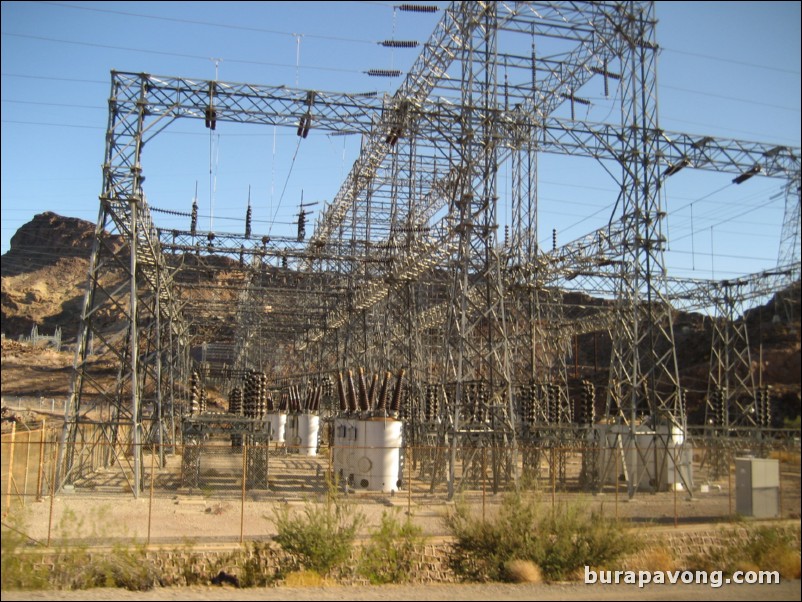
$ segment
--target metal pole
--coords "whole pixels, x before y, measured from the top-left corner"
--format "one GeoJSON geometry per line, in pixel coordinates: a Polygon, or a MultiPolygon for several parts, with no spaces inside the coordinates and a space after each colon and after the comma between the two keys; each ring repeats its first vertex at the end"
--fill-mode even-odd
{"type": "Polygon", "coordinates": [[[149,547],[151,538],[151,531],[152,509],[154,489],[155,471],[155,457],[156,455],[155,450],[151,449],[151,467],[150,490],[148,514],[147,543],[145,544],[149,547]]]}
{"type": "Polygon", "coordinates": [[[485,522],[486,518],[486,447],[483,446],[482,449],[482,521],[485,522]]]}
{"type": "Polygon", "coordinates": [[[407,511],[408,521],[411,516],[411,501],[412,479],[412,469],[411,452],[411,448],[407,447],[405,454],[405,458],[408,466],[408,477],[407,481],[408,499],[408,513],[407,511]]]}
{"type": "Polygon", "coordinates": [[[46,419],[43,419],[40,435],[39,464],[37,479],[36,497],[37,501],[41,499],[42,485],[44,465],[44,455],[46,431],[46,419]]]}
{"type": "Polygon", "coordinates": [[[133,468],[133,493],[135,498],[139,497],[141,470],[140,458],[141,444],[139,425],[138,366],[138,337],[137,304],[136,269],[137,249],[137,199],[132,199],[130,203],[131,211],[130,276],[130,296],[131,328],[130,337],[131,359],[131,393],[133,468]]]}
{"type": "Polygon", "coordinates": [[[10,441],[9,461],[8,470],[6,500],[6,509],[3,516],[5,517],[9,514],[11,501],[11,492],[13,480],[13,472],[14,452],[15,444],[16,422],[12,422],[10,441]]]}
{"type": "Polygon", "coordinates": [[[26,452],[25,466],[23,488],[22,497],[22,501],[23,507],[26,503],[28,480],[29,482],[29,469],[30,457],[31,435],[31,431],[27,431],[26,452]]]}
{"type": "Polygon", "coordinates": [[[551,464],[550,469],[552,496],[552,510],[556,509],[555,508],[556,502],[556,485],[555,462],[555,449],[552,441],[552,446],[550,449],[550,458],[551,464]]]}
{"type": "MultiPolygon", "coordinates": [[[[614,476],[615,488],[615,519],[617,522],[619,518],[618,497],[619,471],[619,450],[617,444],[614,449],[615,461],[615,472],[614,476]]],[[[616,434],[616,439],[621,435],[616,434]]]]}
{"type": "Polygon", "coordinates": [[[676,529],[678,526],[678,518],[677,495],[678,478],[679,468],[677,462],[677,449],[675,444],[673,451],[673,464],[674,468],[673,491],[674,519],[674,525],[676,529]]]}
{"type": "Polygon", "coordinates": [[[733,515],[732,492],[732,483],[730,463],[731,459],[729,453],[727,453],[727,467],[728,489],[728,507],[730,519],[733,515]]]}
{"type": "MultiPolygon", "coordinates": [[[[53,452],[54,457],[52,461],[53,465],[51,486],[50,505],[49,511],[48,530],[47,542],[46,547],[50,547],[51,539],[53,516],[53,510],[56,487],[56,477],[58,462],[56,456],[57,449],[54,445],[53,452]]],[[[72,442],[72,446],[76,443],[72,442]]]]}
{"type": "Polygon", "coordinates": [[[163,447],[164,440],[163,423],[162,367],[162,358],[163,354],[162,343],[162,327],[160,318],[161,308],[160,304],[161,290],[161,276],[157,267],[155,310],[156,332],[156,383],[157,405],[157,426],[158,432],[156,444],[157,442],[160,458],[160,466],[164,466],[163,447]]]}
{"type": "Polygon", "coordinates": [[[244,542],[244,510],[246,491],[247,468],[247,464],[246,460],[247,456],[247,448],[248,446],[247,441],[243,441],[242,450],[242,478],[241,501],[241,513],[240,536],[239,542],[241,546],[244,542]]]}

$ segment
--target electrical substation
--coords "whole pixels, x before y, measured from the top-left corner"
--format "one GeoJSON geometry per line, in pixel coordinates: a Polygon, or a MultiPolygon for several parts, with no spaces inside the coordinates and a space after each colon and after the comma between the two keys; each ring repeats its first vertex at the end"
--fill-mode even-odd
{"type": "MultiPolygon", "coordinates": [[[[420,55],[393,95],[351,93],[112,71],[100,204],[74,369],[57,463],[56,487],[77,486],[99,467],[122,473],[135,497],[145,488],[143,454],[181,457],[180,487],[198,488],[204,464],[224,452],[243,465],[242,490],[267,490],[292,474],[286,458],[317,463],[309,479],[333,479],[346,491],[402,492],[410,480],[451,497],[460,490],[484,486],[495,492],[543,478],[567,488],[596,493],[615,483],[633,497],[644,492],[679,491],[694,496],[694,452],[713,480],[726,472],[733,452],[765,456],[781,435],[771,427],[771,393],[754,370],[742,314],[750,302],[800,287],[800,149],[664,130],[659,125],[656,67],[660,48],[653,2],[455,2],[442,11],[426,43],[387,41],[419,49],[420,55]],[[185,229],[159,227],[159,200],[147,198],[143,160],[148,142],[176,123],[191,119],[212,131],[229,123],[284,127],[303,144],[318,135],[360,134],[362,148],[335,196],[308,221],[310,203],[300,203],[297,236],[272,236],[253,230],[250,204],[242,232],[202,231],[195,208],[187,208],[185,229]],[[723,281],[679,278],[666,270],[664,183],[684,169],[718,172],[745,186],[750,178],[775,178],[787,202],[777,269],[723,281]],[[618,191],[614,212],[603,225],[574,240],[538,245],[538,156],[557,155],[601,163],[618,191]],[[678,311],[707,311],[714,326],[704,419],[690,422],[685,388],[680,380],[674,319],[678,311]],[[588,89],[614,99],[618,107],[604,122],[581,119],[588,89]],[[89,355],[101,351],[114,360],[108,380],[89,355]],[[110,269],[126,274],[125,286],[105,286],[110,269]],[[211,389],[228,401],[224,410],[206,405],[211,389]],[[87,408],[105,407],[101,418],[86,418],[87,408]],[[110,335],[110,314],[125,316],[110,335]],[[509,187],[498,184],[502,170],[511,175],[509,187]],[[286,461],[280,474],[271,468],[278,457],[286,461]],[[601,356],[593,350],[604,342],[609,351],[601,356]]],[[[405,4],[399,10],[431,13],[432,6],[405,4]]]]}

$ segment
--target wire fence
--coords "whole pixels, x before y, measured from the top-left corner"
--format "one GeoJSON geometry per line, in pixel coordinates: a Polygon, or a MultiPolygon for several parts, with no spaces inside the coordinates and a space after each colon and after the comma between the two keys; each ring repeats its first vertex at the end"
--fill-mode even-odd
{"type": "Polygon", "coordinates": [[[175,446],[143,445],[138,449],[139,480],[134,450],[122,432],[116,438],[100,427],[77,438],[75,445],[60,447],[61,431],[43,424],[28,428],[15,426],[2,436],[2,501],[3,525],[23,531],[30,539],[49,545],[54,540],[130,539],[149,544],[187,541],[232,542],[269,538],[276,533],[272,515],[277,507],[327,501],[336,496],[359,508],[374,525],[390,507],[405,513],[430,536],[448,535],[442,520],[457,500],[471,504],[484,515],[494,511],[506,490],[523,489],[535,491],[543,503],[558,508],[567,504],[631,522],[673,525],[730,520],[741,515],[736,458],[757,454],[777,460],[776,517],[800,518],[800,452],[798,444],[756,450],[747,444],[706,447],[699,444],[685,450],[683,459],[629,454],[629,450],[519,443],[516,447],[425,445],[389,448],[331,444],[313,448],[251,440],[245,435],[198,437],[175,446]],[[639,472],[630,462],[655,463],[639,472]]]}

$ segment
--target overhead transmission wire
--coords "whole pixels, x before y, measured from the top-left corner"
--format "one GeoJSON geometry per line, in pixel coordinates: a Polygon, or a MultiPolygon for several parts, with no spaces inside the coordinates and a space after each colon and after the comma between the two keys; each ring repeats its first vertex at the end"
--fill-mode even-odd
{"type": "Polygon", "coordinates": [[[731,63],[736,65],[749,67],[762,70],[770,70],[795,75],[800,75],[800,71],[778,67],[775,65],[766,65],[754,63],[727,58],[680,50],[665,47],[661,47],[661,52],[667,52],[722,62],[731,63]]]}
{"type": "MultiPolygon", "coordinates": [[[[10,36],[66,44],[125,51],[159,55],[198,60],[208,61],[209,57],[205,56],[140,48],[126,47],[95,43],[70,40],[41,36],[3,32],[2,36],[10,36]]],[[[232,58],[226,58],[227,62],[233,63],[286,68],[292,68],[295,66],[282,63],[232,58]]],[[[361,73],[361,71],[334,67],[305,66],[305,69],[312,70],[345,73],[361,73]]]]}
{"type": "Polygon", "coordinates": [[[293,171],[296,160],[303,138],[299,137],[294,154],[293,155],[290,167],[287,174],[284,185],[269,228],[268,231],[268,235],[272,234],[272,229],[279,211],[291,176],[293,171]]]}
{"type": "MultiPolygon", "coordinates": [[[[149,15],[126,11],[122,11],[50,2],[38,2],[44,4],[67,8],[112,14],[117,14],[128,17],[133,17],[203,26],[227,29],[286,36],[289,35],[295,35],[284,31],[261,28],[250,26],[237,25],[180,18],[149,15]]],[[[334,41],[367,44],[372,44],[376,42],[362,39],[350,38],[313,34],[305,34],[312,38],[334,41]]]]}

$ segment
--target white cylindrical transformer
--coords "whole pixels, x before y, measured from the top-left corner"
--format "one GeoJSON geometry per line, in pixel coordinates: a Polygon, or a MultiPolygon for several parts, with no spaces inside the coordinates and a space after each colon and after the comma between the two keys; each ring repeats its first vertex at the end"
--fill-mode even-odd
{"type": "Polygon", "coordinates": [[[287,420],[287,414],[283,412],[277,413],[269,413],[267,416],[271,426],[271,442],[278,444],[283,444],[285,441],[285,432],[287,420]]]}
{"type": "Polygon", "coordinates": [[[297,446],[298,453],[303,456],[317,456],[319,423],[320,418],[317,414],[305,413],[297,415],[297,435],[296,440],[290,442],[294,447],[297,446]]]}
{"type": "Polygon", "coordinates": [[[356,443],[352,450],[353,487],[358,490],[390,492],[398,491],[400,478],[400,454],[403,436],[402,422],[391,418],[378,417],[372,419],[356,421],[356,443]]]}
{"type": "Polygon", "coordinates": [[[332,464],[335,476],[339,482],[347,481],[351,472],[350,468],[352,463],[351,458],[354,442],[354,426],[355,420],[350,418],[336,418],[334,421],[334,435],[332,447],[332,464]]]}

